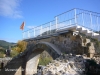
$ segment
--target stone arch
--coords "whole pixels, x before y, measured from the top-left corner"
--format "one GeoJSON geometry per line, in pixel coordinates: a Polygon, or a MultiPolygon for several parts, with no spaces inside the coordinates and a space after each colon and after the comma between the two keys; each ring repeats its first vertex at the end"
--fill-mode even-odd
{"type": "Polygon", "coordinates": [[[61,53],[59,49],[54,45],[50,43],[46,42],[40,42],[38,43],[34,46],[32,48],[27,54],[26,59],[26,64],[25,71],[25,75],[32,75],[36,73],[37,71],[37,67],[39,60],[40,54],[45,50],[50,54],[53,59],[56,59],[58,56],[59,58],[59,56],[61,53]]]}

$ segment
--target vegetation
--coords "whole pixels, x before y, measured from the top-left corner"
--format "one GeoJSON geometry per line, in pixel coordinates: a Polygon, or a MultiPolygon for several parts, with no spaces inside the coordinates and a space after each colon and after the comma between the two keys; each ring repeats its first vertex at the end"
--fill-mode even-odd
{"type": "Polygon", "coordinates": [[[5,50],[10,48],[9,47],[10,45],[11,49],[11,57],[13,57],[17,55],[21,52],[22,52],[26,49],[27,43],[28,42],[22,41],[18,41],[17,45],[16,43],[10,43],[3,40],[0,40],[0,58],[4,57],[5,53],[5,50]]]}
{"type": "Polygon", "coordinates": [[[13,46],[17,44],[15,43],[10,43],[3,40],[0,40],[0,47],[2,47],[6,49],[10,48],[9,47],[9,46],[13,46]]]}
{"type": "Polygon", "coordinates": [[[23,41],[18,41],[16,46],[11,49],[14,50],[18,52],[18,53],[22,52],[26,49],[27,45],[27,42],[23,41]]]}
{"type": "Polygon", "coordinates": [[[14,50],[12,50],[11,53],[11,57],[17,56],[19,54],[18,51],[14,50]]]}
{"type": "Polygon", "coordinates": [[[76,36],[70,36],[71,40],[74,41],[76,40],[76,36]]]}
{"type": "Polygon", "coordinates": [[[17,46],[17,50],[18,52],[22,52],[26,49],[27,45],[27,42],[23,41],[18,41],[17,46]]]}
{"type": "Polygon", "coordinates": [[[5,51],[4,53],[5,49],[1,47],[0,48],[0,58],[3,58],[5,53],[5,51]]]}
{"type": "Polygon", "coordinates": [[[45,52],[41,53],[39,60],[39,65],[46,65],[53,60],[52,57],[47,53],[49,52],[43,51],[45,52]]]}
{"type": "Polygon", "coordinates": [[[41,58],[40,56],[39,61],[39,65],[47,65],[50,61],[51,63],[52,58],[50,57],[41,58]]]}
{"type": "Polygon", "coordinates": [[[94,43],[95,49],[97,54],[100,54],[100,41],[96,40],[97,39],[92,39],[92,40],[94,43]]]}
{"type": "Polygon", "coordinates": [[[83,39],[84,47],[86,44],[86,38],[83,39]]]}
{"type": "MultiPolygon", "coordinates": [[[[80,33],[80,36],[81,34],[84,39],[83,40],[84,46],[86,42],[85,38],[87,38],[91,40],[92,43],[93,41],[95,49],[96,53],[96,54],[100,54],[100,41],[99,41],[96,39],[94,39],[90,37],[88,37],[84,34],[80,33]]],[[[90,43],[89,43],[85,46],[90,46],[90,43]]],[[[98,32],[95,33],[100,33],[100,31],[98,32]]]]}

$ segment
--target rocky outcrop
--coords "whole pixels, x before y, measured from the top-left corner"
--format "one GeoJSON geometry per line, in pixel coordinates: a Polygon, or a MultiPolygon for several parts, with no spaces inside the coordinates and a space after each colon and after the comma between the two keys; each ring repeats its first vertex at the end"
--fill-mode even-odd
{"type": "Polygon", "coordinates": [[[84,63],[85,59],[81,56],[80,55],[78,56],[72,56],[71,54],[69,55],[66,54],[66,55],[61,56],[55,60],[54,60],[46,66],[41,68],[43,69],[40,71],[39,69],[37,75],[40,75],[42,73],[44,75],[84,75],[85,68],[85,64],[84,63]]]}
{"type": "Polygon", "coordinates": [[[11,61],[13,59],[9,57],[4,57],[6,58],[0,58],[0,67],[2,62],[3,63],[3,67],[7,65],[7,63],[11,61]]]}

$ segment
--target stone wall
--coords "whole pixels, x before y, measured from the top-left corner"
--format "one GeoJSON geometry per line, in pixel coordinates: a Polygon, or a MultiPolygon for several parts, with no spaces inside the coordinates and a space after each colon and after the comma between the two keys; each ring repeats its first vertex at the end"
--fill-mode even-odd
{"type": "Polygon", "coordinates": [[[66,54],[71,53],[75,54],[73,53],[78,54],[82,54],[84,49],[82,45],[82,40],[81,36],[77,35],[73,35],[73,32],[67,32],[69,33],[62,34],[58,36],[54,36],[49,38],[38,40],[38,42],[44,41],[49,42],[55,45],[60,49],[62,53],[68,53],[66,54]]]}
{"type": "MultiPolygon", "coordinates": [[[[55,45],[60,49],[62,53],[66,53],[66,54],[70,53],[75,54],[86,54],[90,57],[94,57],[93,56],[95,53],[94,43],[92,42],[91,41],[91,40],[85,37],[81,36],[81,34],[77,33],[76,35],[75,32],[73,32],[69,31],[69,32],[63,34],[57,35],[59,36],[54,36],[47,38],[39,40],[36,41],[38,42],[44,41],[49,42],[55,45]],[[90,43],[90,46],[87,45],[90,43]]],[[[35,44],[37,42],[35,41],[34,41],[35,44]]]]}
{"type": "Polygon", "coordinates": [[[0,58],[0,67],[2,62],[3,63],[5,64],[2,66],[6,66],[8,62],[9,62],[13,59],[9,57],[4,57],[6,58],[0,58]]]}
{"type": "Polygon", "coordinates": [[[0,75],[22,75],[22,69],[23,71],[22,67],[23,61],[25,59],[21,58],[16,58],[10,61],[9,62],[2,70],[1,68],[0,75]]]}

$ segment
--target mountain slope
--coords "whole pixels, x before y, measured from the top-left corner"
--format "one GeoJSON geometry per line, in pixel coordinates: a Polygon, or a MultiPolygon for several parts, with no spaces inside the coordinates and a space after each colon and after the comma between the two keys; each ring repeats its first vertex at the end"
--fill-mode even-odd
{"type": "Polygon", "coordinates": [[[12,46],[16,44],[17,43],[12,43],[2,40],[0,40],[0,47],[7,48],[9,48],[9,46],[12,46]]]}

